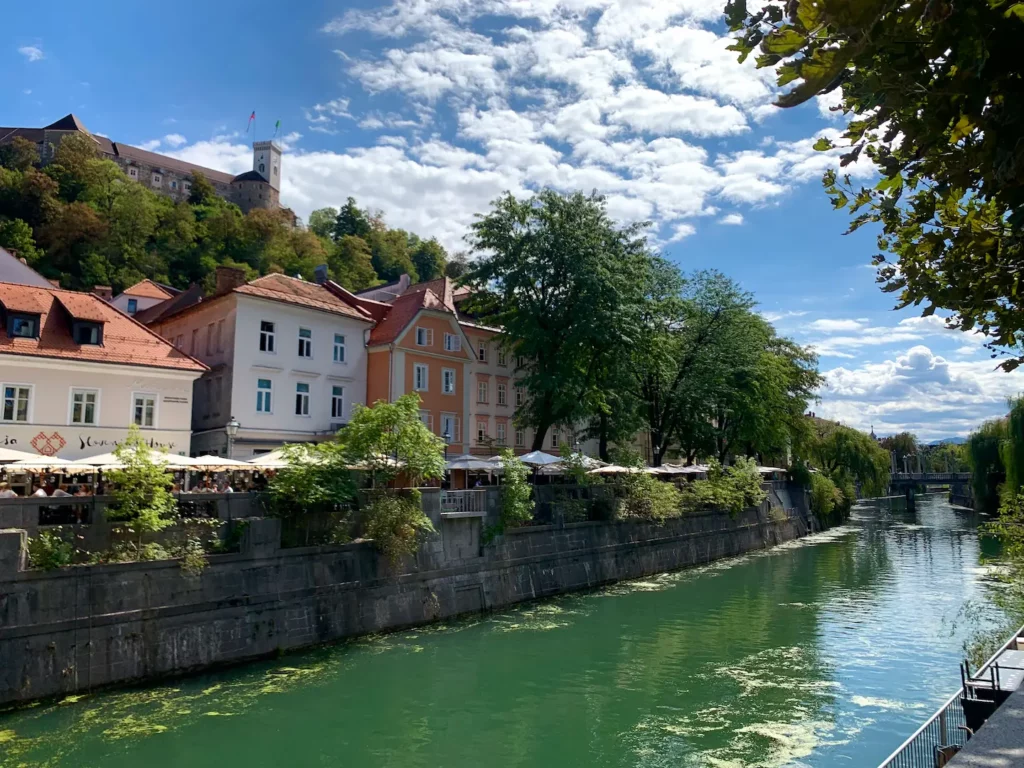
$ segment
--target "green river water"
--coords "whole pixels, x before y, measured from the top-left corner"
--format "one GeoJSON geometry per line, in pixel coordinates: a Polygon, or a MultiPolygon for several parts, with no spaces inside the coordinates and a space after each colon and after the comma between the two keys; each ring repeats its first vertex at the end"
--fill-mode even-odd
{"type": "Polygon", "coordinates": [[[995,616],[975,515],[951,508],[941,496],[926,496],[913,515],[885,500],[857,506],[850,524],[773,550],[591,593],[544,601],[504,613],[355,642],[147,688],[92,695],[0,716],[0,766],[195,768],[523,766],[875,766],[959,686],[957,666],[966,634],[995,616]],[[981,617],[965,623],[958,615],[969,601],[981,617]]]}

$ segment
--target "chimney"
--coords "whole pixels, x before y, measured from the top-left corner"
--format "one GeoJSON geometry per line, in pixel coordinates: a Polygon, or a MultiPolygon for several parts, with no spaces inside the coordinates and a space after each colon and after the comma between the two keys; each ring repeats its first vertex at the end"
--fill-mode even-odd
{"type": "Polygon", "coordinates": [[[242,269],[225,266],[216,266],[216,295],[221,295],[230,292],[236,288],[246,283],[245,274],[242,269]]]}
{"type": "Polygon", "coordinates": [[[411,285],[411,278],[407,273],[403,273],[399,279],[396,293],[399,295],[403,294],[411,285]]]}
{"type": "Polygon", "coordinates": [[[110,302],[112,299],[112,290],[111,286],[101,285],[95,285],[92,292],[96,296],[105,301],[110,302]]]}
{"type": "Polygon", "coordinates": [[[328,266],[325,264],[320,264],[315,269],[315,283],[319,285],[324,285],[328,280],[328,266]]]}
{"type": "Polygon", "coordinates": [[[48,279],[48,281],[54,288],[59,289],[60,287],[60,283],[58,279],[48,279]]]}

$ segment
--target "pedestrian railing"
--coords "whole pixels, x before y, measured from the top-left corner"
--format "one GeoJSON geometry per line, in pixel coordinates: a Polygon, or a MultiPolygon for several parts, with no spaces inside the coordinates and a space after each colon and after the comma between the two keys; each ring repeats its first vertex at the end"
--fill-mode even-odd
{"type": "MultiPolygon", "coordinates": [[[[960,688],[951,698],[881,764],[878,768],[943,768],[966,743],[972,734],[968,728],[963,706],[964,688],[960,688]]],[[[1020,627],[1003,646],[992,655],[978,671],[973,679],[977,679],[994,665],[1001,654],[1016,645],[1018,637],[1024,634],[1024,627],[1020,627]]]]}
{"type": "Polygon", "coordinates": [[[487,490],[447,490],[441,492],[441,508],[442,514],[463,513],[485,513],[487,508],[487,490]]]}

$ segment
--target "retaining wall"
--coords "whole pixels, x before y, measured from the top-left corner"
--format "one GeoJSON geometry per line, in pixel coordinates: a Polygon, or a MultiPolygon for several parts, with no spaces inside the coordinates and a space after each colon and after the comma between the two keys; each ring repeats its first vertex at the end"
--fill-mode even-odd
{"type": "Polygon", "coordinates": [[[812,526],[799,510],[750,510],[734,518],[724,513],[698,514],[659,526],[636,522],[588,523],[518,529],[484,546],[482,518],[446,518],[433,511],[438,533],[396,575],[369,542],[322,548],[279,549],[280,528],[277,520],[256,518],[244,529],[241,554],[212,556],[202,576],[188,578],[176,561],[64,568],[53,572],[23,571],[23,531],[0,531],[0,705],[195,671],[348,637],[426,623],[460,614],[505,607],[519,602],[681,568],[766,547],[807,534],[812,526]]]}

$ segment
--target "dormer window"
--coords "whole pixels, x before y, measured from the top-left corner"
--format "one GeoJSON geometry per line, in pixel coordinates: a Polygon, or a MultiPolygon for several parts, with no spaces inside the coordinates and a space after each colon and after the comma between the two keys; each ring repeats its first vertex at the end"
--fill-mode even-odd
{"type": "Polygon", "coordinates": [[[39,315],[16,313],[9,313],[7,324],[7,335],[12,338],[38,338],[39,334],[39,315]]]}
{"type": "Polygon", "coordinates": [[[73,337],[76,344],[83,345],[100,345],[102,342],[102,325],[98,323],[79,321],[73,322],[73,337]]]}

